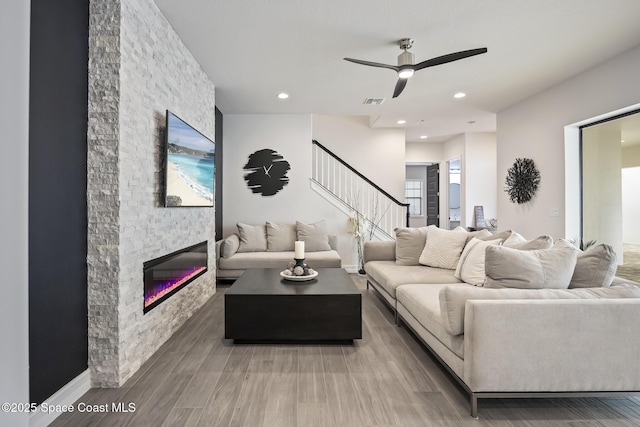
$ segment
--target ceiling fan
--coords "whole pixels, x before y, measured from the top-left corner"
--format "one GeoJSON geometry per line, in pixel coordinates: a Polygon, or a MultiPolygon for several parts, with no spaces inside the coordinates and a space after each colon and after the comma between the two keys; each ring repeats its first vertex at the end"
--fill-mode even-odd
{"type": "Polygon", "coordinates": [[[430,67],[455,61],[487,52],[487,48],[481,48],[468,50],[452,53],[426,60],[414,65],[414,53],[407,51],[413,46],[413,39],[409,38],[404,38],[398,41],[398,45],[403,51],[398,57],[398,66],[351,58],[343,58],[346,60],[354,63],[376,67],[392,69],[397,72],[399,78],[394,89],[393,98],[397,97],[404,89],[408,79],[414,75],[415,71],[430,67]]]}

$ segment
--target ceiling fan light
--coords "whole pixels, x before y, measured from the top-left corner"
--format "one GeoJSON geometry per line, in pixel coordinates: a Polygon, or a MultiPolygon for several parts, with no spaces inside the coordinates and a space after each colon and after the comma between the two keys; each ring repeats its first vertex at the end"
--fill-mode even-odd
{"type": "Polygon", "coordinates": [[[414,70],[411,68],[406,68],[398,71],[398,77],[402,79],[407,79],[413,76],[414,74],[414,70]]]}

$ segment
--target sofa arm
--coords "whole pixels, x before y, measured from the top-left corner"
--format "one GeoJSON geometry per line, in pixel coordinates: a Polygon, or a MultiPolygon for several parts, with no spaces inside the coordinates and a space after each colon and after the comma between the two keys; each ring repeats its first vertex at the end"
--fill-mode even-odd
{"type": "Polygon", "coordinates": [[[216,266],[220,265],[219,264],[219,260],[221,257],[222,249],[222,245],[224,241],[223,239],[215,242],[215,252],[216,266]]]}
{"type": "Polygon", "coordinates": [[[638,320],[640,316],[640,299],[630,299],[602,300],[470,300],[466,304],[464,347],[464,372],[463,379],[472,392],[525,392],[640,391],[640,341],[638,333],[638,320]]]}
{"type": "Polygon", "coordinates": [[[365,241],[363,250],[364,262],[375,261],[385,261],[390,260],[395,261],[396,257],[395,250],[395,241],[365,241]]]}

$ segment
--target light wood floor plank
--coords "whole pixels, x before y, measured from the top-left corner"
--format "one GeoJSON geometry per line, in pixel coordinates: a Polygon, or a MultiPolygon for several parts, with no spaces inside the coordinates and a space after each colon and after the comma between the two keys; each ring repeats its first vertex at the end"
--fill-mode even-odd
{"type": "Polygon", "coordinates": [[[202,414],[202,408],[180,408],[176,407],[171,411],[162,425],[162,427],[196,427],[199,420],[202,414]]]}

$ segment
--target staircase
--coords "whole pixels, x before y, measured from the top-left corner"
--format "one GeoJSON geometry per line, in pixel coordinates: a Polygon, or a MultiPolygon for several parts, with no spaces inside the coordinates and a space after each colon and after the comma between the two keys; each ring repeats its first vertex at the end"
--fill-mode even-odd
{"type": "Polygon", "coordinates": [[[394,229],[398,227],[409,227],[409,204],[400,202],[317,141],[313,140],[312,157],[313,161],[311,183],[312,188],[335,206],[346,214],[356,218],[363,224],[366,239],[395,240],[394,229]]]}

